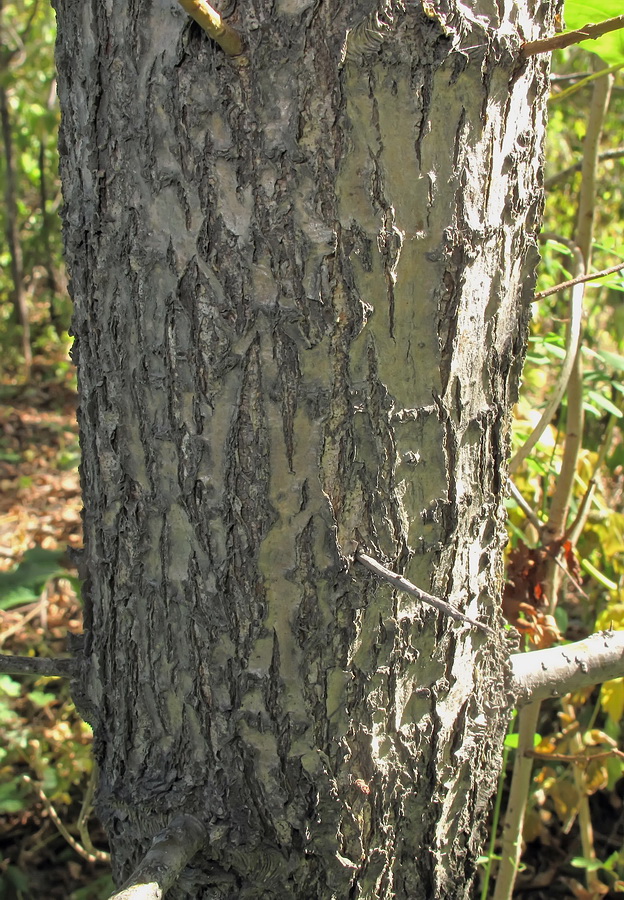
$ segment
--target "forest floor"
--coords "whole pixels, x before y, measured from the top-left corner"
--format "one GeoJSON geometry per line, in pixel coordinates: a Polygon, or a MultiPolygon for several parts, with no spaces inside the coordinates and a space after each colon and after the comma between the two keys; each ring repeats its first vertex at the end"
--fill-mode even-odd
{"type": "MultiPolygon", "coordinates": [[[[81,500],[78,469],[79,455],[73,370],[63,372],[60,377],[51,377],[48,359],[41,378],[26,386],[2,386],[0,393],[0,589],[0,653],[54,657],[67,655],[67,635],[82,630],[82,614],[77,581],[67,551],[82,544],[81,500]]],[[[68,685],[59,679],[16,679],[5,675],[0,676],[0,900],[100,900],[110,895],[112,885],[107,864],[91,862],[73,850],[54,823],[54,814],[37,789],[24,780],[26,776],[42,789],[71,836],[81,842],[77,824],[91,772],[89,728],[78,717],[69,698],[68,685]]],[[[101,828],[94,821],[90,823],[91,837],[97,847],[107,847],[101,828]]]]}

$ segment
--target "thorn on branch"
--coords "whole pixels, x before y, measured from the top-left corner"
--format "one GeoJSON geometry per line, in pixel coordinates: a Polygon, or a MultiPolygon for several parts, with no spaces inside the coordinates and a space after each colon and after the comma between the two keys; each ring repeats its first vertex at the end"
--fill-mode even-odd
{"type": "Polygon", "coordinates": [[[423,591],[401,575],[393,572],[371,557],[358,550],[355,554],[355,559],[372,572],[390,583],[395,587],[414,596],[422,602],[435,608],[452,619],[468,624],[492,636],[498,636],[496,632],[488,626],[467,616],[446,602],[423,591]]]}
{"type": "Polygon", "coordinates": [[[624,631],[609,631],[594,634],[582,641],[545,650],[514,654],[509,657],[512,669],[511,688],[516,697],[517,706],[521,706],[551,697],[556,697],[616,678],[624,676],[624,631]]]}

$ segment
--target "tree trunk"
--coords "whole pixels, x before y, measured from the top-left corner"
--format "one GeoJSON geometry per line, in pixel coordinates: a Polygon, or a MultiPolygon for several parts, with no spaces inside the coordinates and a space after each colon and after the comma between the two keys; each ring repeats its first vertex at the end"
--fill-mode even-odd
{"type": "Polygon", "coordinates": [[[521,60],[519,42],[547,34],[555,11],[548,2],[500,3],[501,20],[488,3],[430,5],[347,1],[339,6],[292,0],[238,5],[229,20],[246,42],[246,57],[231,60],[175,5],[56,2],[66,251],[71,273],[80,396],[85,538],[85,637],[76,703],[92,725],[100,778],[97,810],[111,838],[115,877],[124,881],[160,831],[180,812],[203,823],[209,840],[169,894],[177,898],[462,898],[470,895],[488,802],[495,785],[509,712],[507,651],[499,610],[509,409],[516,396],[537,256],[535,237],[542,206],[541,161],[547,76],[543,59],[521,60]],[[500,633],[498,638],[458,624],[377,580],[353,558],[358,547],[500,633]]]}

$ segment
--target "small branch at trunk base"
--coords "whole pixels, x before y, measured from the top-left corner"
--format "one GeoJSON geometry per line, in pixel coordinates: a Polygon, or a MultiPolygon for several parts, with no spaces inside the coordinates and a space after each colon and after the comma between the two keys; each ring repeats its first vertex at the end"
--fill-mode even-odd
{"type": "Polygon", "coordinates": [[[167,827],[153,838],[152,845],[141,862],[128,880],[119,891],[113,894],[109,900],[161,900],[175,883],[183,869],[206,841],[206,830],[199,820],[187,813],[175,817],[167,827]]]}
{"type": "Polygon", "coordinates": [[[550,649],[512,655],[510,659],[512,670],[512,690],[516,696],[518,707],[550,697],[556,697],[616,678],[624,676],[624,631],[604,631],[592,635],[585,640],[550,649]]]}
{"type": "Polygon", "coordinates": [[[29,675],[52,677],[73,677],[78,669],[75,659],[51,659],[35,657],[12,656],[0,654],[0,672],[8,674],[29,675]]]}
{"type": "Polygon", "coordinates": [[[187,12],[214,41],[218,43],[227,55],[231,57],[242,57],[244,50],[243,41],[239,34],[229,25],[225,23],[217,11],[205,0],[178,0],[183,9],[187,12]]]}
{"type": "Polygon", "coordinates": [[[596,39],[607,33],[624,28],[624,14],[598,23],[588,23],[580,29],[555,35],[549,38],[526,42],[521,49],[522,54],[527,57],[559,49],[591,39],[596,39]]]}
{"type": "Polygon", "coordinates": [[[46,808],[50,817],[62,836],[73,849],[77,853],[89,862],[110,862],[110,854],[105,851],[98,851],[94,849],[88,849],[75,840],[64,825],[55,808],[39,785],[29,777],[25,775],[23,780],[33,788],[46,808]]]}
{"type": "Polygon", "coordinates": [[[393,572],[371,557],[358,550],[355,554],[355,559],[372,572],[390,583],[395,587],[414,596],[422,602],[431,606],[453,619],[470,625],[492,636],[496,636],[496,632],[484,624],[467,616],[446,602],[429,594],[417,587],[404,577],[393,572]]]}

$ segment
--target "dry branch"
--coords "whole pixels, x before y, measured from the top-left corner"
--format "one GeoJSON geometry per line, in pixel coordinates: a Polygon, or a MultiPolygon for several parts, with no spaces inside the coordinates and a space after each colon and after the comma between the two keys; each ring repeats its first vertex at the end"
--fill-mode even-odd
{"type": "MultiPolygon", "coordinates": [[[[546,190],[550,190],[556,185],[570,176],[582,170],[582,159],[580,161],[558,172],[545,180],[544,186],[546,190]]],[[[620,147],[601,152],[598,157],[598,161],[602,162],[621,159],[624,155],[624,147],[620,147]]],[[[594,78],[601,73],[594,73],[594,78]]]]}
{"type": "Polygon", "coordinates": [[[23,780],[36,792],[39,798],[46,808],[51,819],[66,842],[73,848],[76,853],[89,862],[110,862],[110,854],[105,851],[101,851],[97,850],[91,846],[90,848],[84,846],[73,837],[63,823],[54,806],[48,798],[40,786],[28,776],[24,776],[23,780]]]}
{"type": "Polygon", "coordinates": [[[240,57],[244,51],[243,43],[239,34],[229,25],[225,23],[217,11],[205,0],[178,0],[183,9],[190,15],[211,38],[217,42],[229,57],[240,57]]]}
{"type": "Polygon", "coordinates": [[[204,826],[192,815],[182,814],[175,817],[167,827],[154,837],[151,847],[128,880],[119,891],[113,894],[109,900],[161,900],[175,883],[185,866],[206,841],[206,832],[204,826]]]}
{"type": "Polygon", "coordinates": [[[371,571],[390,583],[395,587],[414,596],[422,602],[435,608],[454,620],[466,623],[488,634],[495,636],[496,632],[484,624],[467,616],[446,602],[427,593],[402,576],[388,569],[376,560],[358,550],[355,554],[355,559],[371,571]]]}
{"type": "Polygon", "coordinates": [[[624,631],[604,631],[592,635],[585,640],[550,649],[512,655],[510,659],[512,670],[512,689],[520,706],[550,697],[556,697],[616,678],[624,676],[624,631]]]}
{"type": "Polygon", "coordinates": [[[527,57],[543,53],[551,52],[556,49],[560,49],[590,39],[594,40],[610,32],[624,28],[624,14],[598,23],[588,23],[580,29],[555,35],[548,38],[527,42],[522,47],[522,54],[527,57]]]}
{"type": "Polygon", "coordinates": [[[71,677],[76,673],[77,665],[75,659],[51,659],[36,657],[15,656],[0,654],[0,672],[8,674],[29,675],[52,677],[71,677]]]}
{"type": "Polygon", "coordinates": [[[534,300],[539,300],[573,286],[584,283],[604,277],[608,275],[616,273],[624,269],[624,262],[603,270],[593,273],[582,275],[564,282],[562,282],[546,290],[539,292],[534,295],[534,300]]]}

